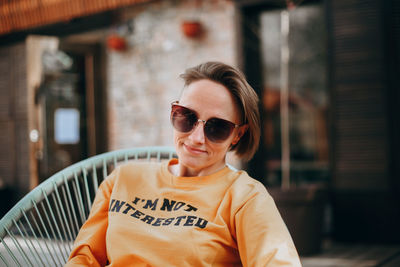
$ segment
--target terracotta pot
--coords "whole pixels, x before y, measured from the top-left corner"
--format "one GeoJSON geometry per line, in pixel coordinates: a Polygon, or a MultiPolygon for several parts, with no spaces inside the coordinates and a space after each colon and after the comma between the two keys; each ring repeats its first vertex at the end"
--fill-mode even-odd
{"type": "Polygon", "coordinates": [[[126,50],[127,46],[125,38],[122,37],[116,34],[112,34],[114,35],[110,35],[107,39],[107,47],[113,50],[118,51],[122,51],[126,50]]]}
{"type": "Polygon", "coordinates": [[[202,26],[200,22],[198,21],[184,21],[182,24],[182,30],[185,36],[189,38],[195,38],[199,37],[202,33],[202,26]]]}

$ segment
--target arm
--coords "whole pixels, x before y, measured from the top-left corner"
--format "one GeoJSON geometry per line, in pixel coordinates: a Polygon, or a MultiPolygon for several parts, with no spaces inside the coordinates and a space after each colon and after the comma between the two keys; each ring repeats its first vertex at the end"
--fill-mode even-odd
{"type": "Polygon", "coordinates": [[[112,174],[102,182],[98,190],[88,218],[81,228],[76,239],[68,261],[65,266],[105,266],[107,262],[106,246],[105,242],[106,232],[108,224],[108,215],[109,201],[113,185],[114,175],[112,174]]]}
{"type": "Polygon", "coordinates": [[[238,247],[243,266],[301,266],[298,254],[288,231],[271,196],[267,192],[264,187],[253,193],[235,215],[235,222],[238,247]]]}

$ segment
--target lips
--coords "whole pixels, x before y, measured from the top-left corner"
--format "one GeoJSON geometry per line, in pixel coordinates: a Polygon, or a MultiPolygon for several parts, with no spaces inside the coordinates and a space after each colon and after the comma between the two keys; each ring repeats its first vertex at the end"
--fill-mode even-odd
{"type": "Polygon", "coordinates": [[[189,145],[183,144],[184,147],[186,151],[192,154],[198,155],[202,154],[207,153],[206,151],[195,147],[189,145]]]}

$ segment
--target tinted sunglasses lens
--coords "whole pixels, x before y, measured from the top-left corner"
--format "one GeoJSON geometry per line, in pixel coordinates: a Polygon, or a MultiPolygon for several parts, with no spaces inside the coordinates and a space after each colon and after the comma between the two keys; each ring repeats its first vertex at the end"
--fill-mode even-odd
{"type": "Polygon", "coordinates": [[[183,107],[175,105],[172,106],[171,117],[171,122],[175,129],[181,132],[188,132],[192,130],[194,125],[197,121],[197,117],[195,113],[194,113],[190,110],[184,107],[183,107]]]}
{"type": "Polygon", "coordinates": [[[213,142],[222,142],[226,140],[230,135],[235,127],[234,124],[228,121],[221,119],[215,118],[211,118],[213,119],[208,120],[205,126],[204,127],[205,134],[208,139],[213,142]]]}

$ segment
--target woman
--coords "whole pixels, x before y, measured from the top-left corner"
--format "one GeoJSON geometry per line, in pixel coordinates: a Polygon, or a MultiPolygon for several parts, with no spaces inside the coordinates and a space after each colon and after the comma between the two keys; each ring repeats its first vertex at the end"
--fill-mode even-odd
{"type": "Polygon", "coordinates": [[[256,151],[260,137],[258,103],[258,97],[240,72],[230,66],[217,62],[208,62],[189,69],[181,76],[186,84],[179,100],[171,104],[171,122],[174,128],[174,142],[178,158],[165,163],[129,163],[118,168],[102,183],[98,192],[89,217],[78,235],[67,266],[167,266],[301,266],[295,247],[272,199],[262,184],[250,177],[246,172],[233,170],[226,165],[225,158],[229,150],[235,151],[238,156],[246,160],[250,159],[256,151]]]}

